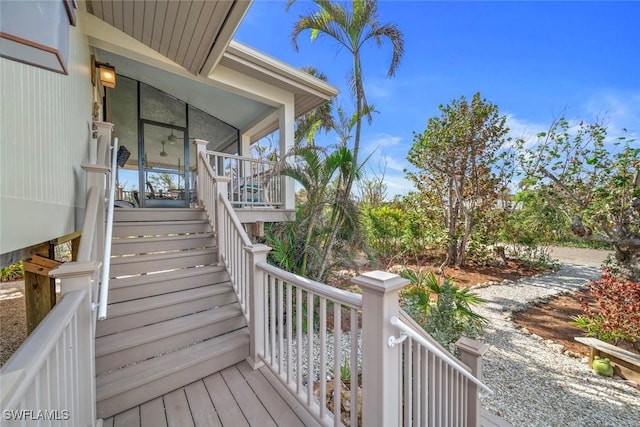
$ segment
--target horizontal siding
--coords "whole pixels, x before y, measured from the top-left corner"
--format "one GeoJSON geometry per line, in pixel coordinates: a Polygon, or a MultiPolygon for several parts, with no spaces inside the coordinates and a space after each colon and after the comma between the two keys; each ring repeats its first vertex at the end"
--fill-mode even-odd
{"type": "Polygon", "coordinates": [[[68,63],[69,75],[63,75],[6,59],[0,57],[0,83],[2,90],[0,101],[0,184],[0,253],[5,253],[47,240],[72,231],[77,223],[76,208],[85,206],[85,177],[79,165],[87,160],[89,151],[92,95],[92,88],[90,80],[90,53],[87,41],[79,23],[77,27],[70,27],[70,43],[68,63]],[[17,206],[38,206],[38,212],[22,212],[17,206]],[[16,229],[29,227],[29,233],[17,233],[16,229]]]}

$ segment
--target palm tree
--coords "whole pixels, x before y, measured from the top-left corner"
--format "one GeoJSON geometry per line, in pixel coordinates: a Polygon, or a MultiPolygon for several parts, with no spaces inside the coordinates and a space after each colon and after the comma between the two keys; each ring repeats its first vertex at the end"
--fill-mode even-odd
{"type": "MultiPolygon", "coordinates": [[[[296,126],[294,140],[295,146],[299,146],[305,139],[308,147],[314,145],[315,135],[318,131],[327,132],[334,128],[333,113],[333,99],[328,102],[323,104],[298,118],[296,121],[296,126]]],[[[327,76],[314,67],[300,67],[303,71],[323,81],[327,82],[327,76]]]]}
{"type": "MultiPolygon", "coordinates": [[[[298,50],[297,38],[304,30],[310,30],[312,41],[325,35],[337,41],[340,47],[346,49],[352,56],[353,67],[350,72],[349,86],[353,93],[356,105],[356,117],[353,153],[354,164],[358,164],[358,160],[362,123],[362,117],[366,116],[371,122],[371,109],[366,100],[361,60],[362,50],[367,41],[374,41],[378,46],[382,46],[384,40],[388,39],[391,43],[393,49],[391,62],[387,74],[388,78],[394,76],[404,54],[404,41],[401,31],[393,24],[379,24],[378,18],[377,0],[352,0],[350,10],[341,3],[334,3],[328,0],[312,0],[321,9],[309,16],[301,16],[295,24],[292,34],[292,41],[294,48],[298,50]]],[[[346,188],[348,195],[354,180],[350,179],[346,188]]],[[[296,1],[289,0],[287,9],[296,1]]]]}
{"type": "MultiPolygon", "coordinates": [[[[361,60],[362,50],[367,41],[374,41],[377,46],[382,46],[384,40],[389,40],[392,45],[392,58],[387,74],[388,78],[394,76],[404,52],[404,41],[401,31],[393,24],[379,24],[378,18],[377,0],[351,0],[351,9],[342,3],[334,3],[328,0],[313,0],[320,10],[308,16],[301,16],[295,24],[292,34],[293,47],[298,50],[297,38],[304,30],[310,30],[312,40],[325,36],[336,40],[340,48],[346,49],[352,56],[353,67],[350,71],[348,82],[356,104],[354,119],[348,127],[350,137],[350,130],[355,125],[354,143],[352,152],[351,173],[345,175],[344,186],[337,189],[342,196],[342,206],[348,206],[351,199],[351,191],[358,167],[358,159],[362,126],[362,120],[365,115],[370,123],[373,107],[367,103],[364,87],[364,80],[361,60]]],[[[322,277],[337,235],[337,229],[345,224],[346,210],[339,210],[333,218],[334,230],[325,247],[325,253],[318,280],[322,277]]],[[[289,0],[288,9],[296,0],[289,0]]],[[[347,138],[341,134],[345,147],[347,138]]]]}
{"type": "Polygon", "coordinates": [[[333,213],[342,206],[339,195],[331,192],[332,182],[337,183],[334,188],[339,188],[340,184],[350,172],[353,158],[350,150],[342,146],[338,147],[335,151],[328,153],[323,148],[314,146],[299,146],[291,151],[286,157],[281,160],[281,168],[278,174],[294,178],[303,188],[307,198],[302,206],[301,216],[303,220],[299,225],[306,229],[304,236],[304,248],[300,268],[300,274],[305,275],[308,270],[310,252],[317,253],[316,248],[311,247],[312,241],[317,243],[318,247],[324,247],[318,236],[319,223],[326,208],[330,208],[333,213]]]}

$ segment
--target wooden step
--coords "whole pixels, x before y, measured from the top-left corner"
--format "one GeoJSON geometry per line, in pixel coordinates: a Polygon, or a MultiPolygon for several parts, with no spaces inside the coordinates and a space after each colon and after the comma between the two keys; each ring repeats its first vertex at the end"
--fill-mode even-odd
{"type": "Polygon", "coordinates": [[[229,281],[229,277],[224,267],[218,266],[204,266],[202,267],[175,270],[167,272],[155,273],[132,276],[123,278],[111,279],[109,285],[109,304],[148,297],[221,283],[229,281]]]}
{"type": "Polygon", "coordinates": [[[180,220],[201,220],[207,218],[205,211],[201,208],[196,209],[174,208],[138,208],[134,209],[114,209],[114,221],[118,222],[125,221],[143,221],[180,220]]]}
{"type": "Polygon", "coordinates": [[[210,247],[215,247],[214,233],[209,232],[207,233],[189,234],[185,235],[165,236],[143,237],[125,238],[113,239],[111,253],[112,256],[118,256],[134,254],[152,253],[190,249],[210,247]]]}
{"type": "Polygon", "coordinates": [[[113,237],[144,236],[153,236],[179,234],[212,232],[212,230],[208,220],[205,219],[201,220],[194,220],[176,221],[170,220],[146,222],[133,221],[119,222],[114,222],[113,227],[113,237]]]}
{"type": "Polygon", "coordinates": [[[217,248],[206,248],[204,249],[198,249],[154,254],[150,254],[112,258],[111,263],[110,276],[115,277],[162,271],[192,267],[203,265],[208,265],[217,262],[217,248]]]}
{"type": "Polygon", "coordinates": [[[109,305],[107,309],[107,319],[96,324],[96,337],[107,335],[140,327],[213,308],[236,302],[237,298],[230,282],[176,292],[135,300],[128,301],[109,305]]]}
{"type": "Polygon", "coordinates": [[[97,377],[97,402],[98,418],[105,418],[133,407],[212,374],[243,360],[249,355],[249,335],[247,327],[225,335],[158,357],[97,377]]]}
{"type": "Polygon", "coordinates": [[[188,316],[184,316],[144,327],[98,338],[95,345],[96,357],[96,372],[98,373],[125,366],[195,343],[231,332],[246,326],[246,321],[238,304],[231,304],[214,309],[208,310],[188,316]]]}

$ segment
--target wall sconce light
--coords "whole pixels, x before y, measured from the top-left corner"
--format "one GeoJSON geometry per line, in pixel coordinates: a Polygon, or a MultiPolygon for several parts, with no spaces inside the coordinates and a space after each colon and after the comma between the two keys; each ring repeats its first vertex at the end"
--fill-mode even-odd
{"type": "Polygon", "coordinates": [[[116,79],[115,68],[109,64],[95,61],[95,57],[92,55],[92,83],[95,87],[96,83],[96,71],[98,72],[98,76],[102,86],[109,88],[115,88],[116,84],[116,79]]]}

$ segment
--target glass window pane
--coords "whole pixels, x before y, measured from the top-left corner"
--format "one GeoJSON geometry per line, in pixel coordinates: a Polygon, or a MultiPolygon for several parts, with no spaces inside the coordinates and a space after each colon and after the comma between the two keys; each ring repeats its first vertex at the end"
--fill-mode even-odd
{"type": "Polygon", "coordinates": [[[170,124],[182,127],[186,127],[186,116],[185,103],[161,91],[143,83],[141,83],[140,95],[141,99],[140,106],[140,114],[142,119],[150,120],[162,123],[170,124]]]}
{"type": "MultiPolygon", "coordinates": [[[[189,140],[200,139],[208,141],[207,149],[213,151],[223,152],[231,154],[237,154],[239,150],[238,137],[238,130],[216,118],[196,108],[189,106],[189,140]]],[[[191,158],[192,167],[196,163],[194,154],[191,158]]]]}

